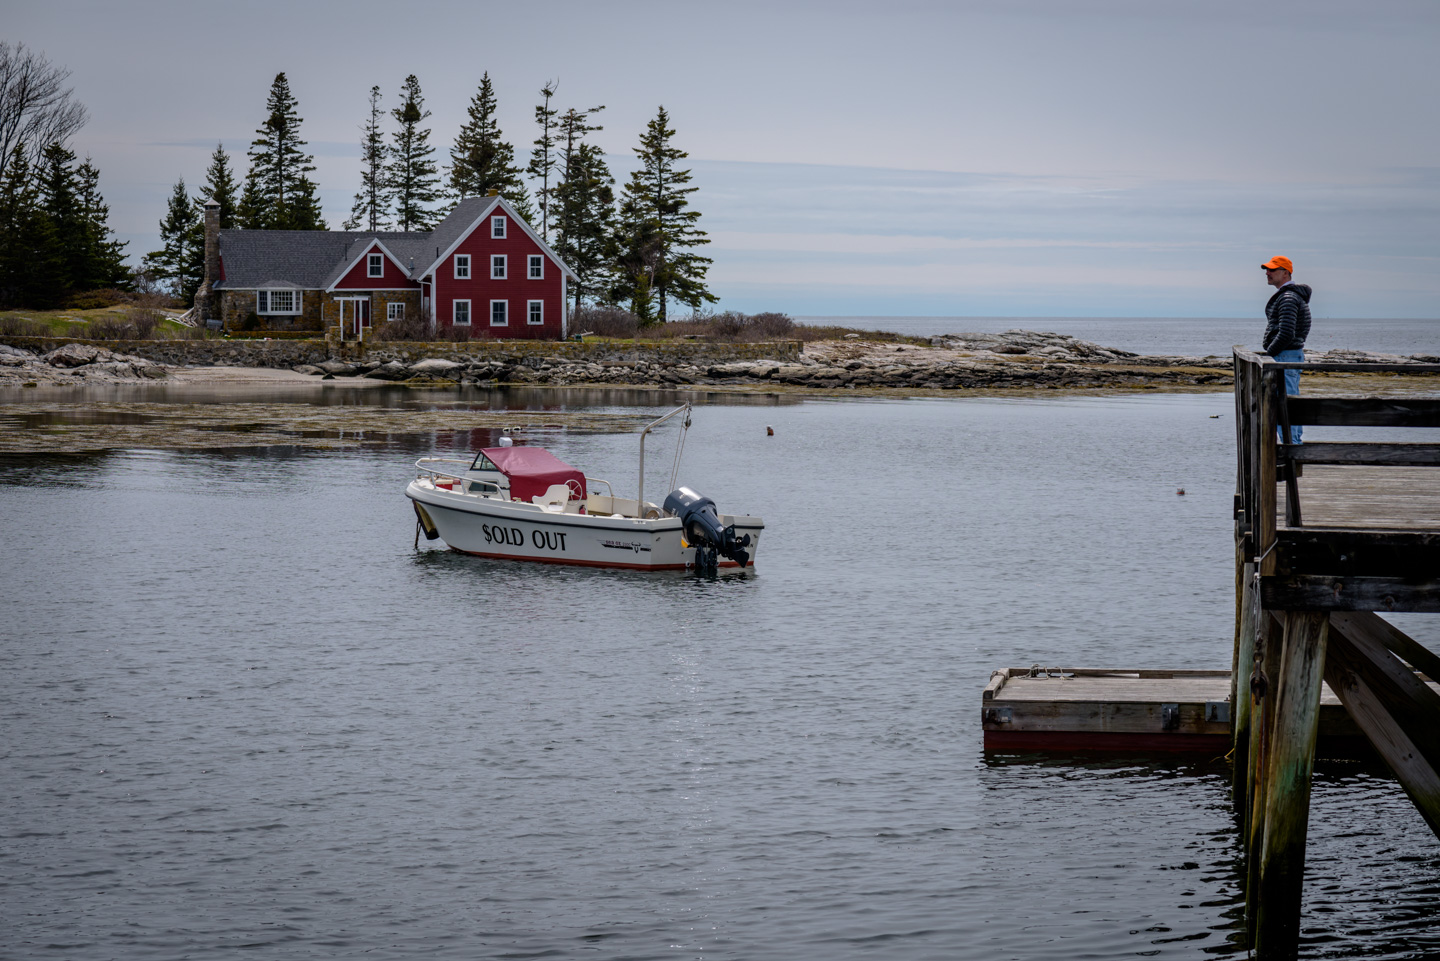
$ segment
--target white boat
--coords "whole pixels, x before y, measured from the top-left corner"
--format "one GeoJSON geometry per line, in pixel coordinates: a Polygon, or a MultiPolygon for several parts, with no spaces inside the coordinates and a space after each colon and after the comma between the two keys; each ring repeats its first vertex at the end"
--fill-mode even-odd
{"type": "Polygon", "coordinates": [[[609,481],[588,476],[541,448],[509,444],[480,450],[472,459],[428,457],[416,461],[416,476],[406,489],[418,519],[417,537],[440,538],[453,550],[484,557],[621,569],[674,570],[753,566],[764,521],[754,516],[720,514],[711,500],[684,486],[676,488],[658,505],[643,499],[645,437],[656,427],[684,413],[670,484],[673,489],[692,409],[688,402],[646,426],[640,433],[640,481],[635,499],[616,497],[609,481]]]}

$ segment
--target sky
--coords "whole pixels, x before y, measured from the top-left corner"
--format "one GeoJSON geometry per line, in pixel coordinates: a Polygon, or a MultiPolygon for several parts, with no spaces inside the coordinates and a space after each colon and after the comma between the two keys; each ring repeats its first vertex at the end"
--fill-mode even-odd
{"type": "Polygon", "coordinates": [[[796,316],[1259,317],[1268,291],[1259,264],[1276,253],[1292,258],[1318,317],[1440,318],[1440,3],[1435,0],[1195,0],[952,0],[948,2],[574,2],[408,1],[0,0],[0,39],[22,42],[64,68],[91,118],[71,146],[98,166],[114,229],[134,258],[159,246],[158,223],[177,178],[196,189],[218,142],[241,173],[275,74],[283,70],[297,99],[326,217],[337,230],[360,183],[360,130],[373,84],[392,108],[408,73],[420,79],[438,158],[447,155],[484,71],[496,87],[501,131],[527,157],[541,87],[556,80],[558,108],[604,106],[594,138],[622,184],[635,164],[633,148],[661,104],[669,111],[714,262],[707,278],[721,309],[783,311],[796,316]]]}

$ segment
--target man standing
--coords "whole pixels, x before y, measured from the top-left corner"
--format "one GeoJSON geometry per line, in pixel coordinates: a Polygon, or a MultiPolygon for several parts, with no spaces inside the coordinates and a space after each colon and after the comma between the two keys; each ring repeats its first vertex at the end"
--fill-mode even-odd
{"type": "MultiPolygon", "coordinates": [[[[1276,360],[1283,362],[1304,362],[1303,348],[1311,326],[1309,303],[1312,291],[1310,286],[1293,282],[1293,263],[1288,257],[1275,256],[1262,265],[1269,285],[1278,288],[1265,307],[1267,322],[1263,337],[1263,350],[1276,360]]],[[[1287,395],[1298,395],[1300,370],[1284,370],[1285,387],[1287,395]]],[[[1300,444],[1302,431],[1298,424],[1291,427],[1291,443],[1300,444]]]]}

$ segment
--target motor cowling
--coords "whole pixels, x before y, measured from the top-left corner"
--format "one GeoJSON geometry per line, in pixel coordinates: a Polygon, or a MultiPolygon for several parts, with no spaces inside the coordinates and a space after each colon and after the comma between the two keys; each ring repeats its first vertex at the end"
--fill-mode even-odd
{"type": "Polygon", "coordinates": [[[750,557],[746,549],[752,541],[748,534],[737,536],[733,525],[722,525],[714,501],[684,486],[671,492],[665,499],[663,507],[668,514],[680,518],[686,540],[696,548],[696,566],[706,566],[703,555],[709,553],[711,567],[715,553],[735,561],[742,568],[747,566],[750,557]]]}

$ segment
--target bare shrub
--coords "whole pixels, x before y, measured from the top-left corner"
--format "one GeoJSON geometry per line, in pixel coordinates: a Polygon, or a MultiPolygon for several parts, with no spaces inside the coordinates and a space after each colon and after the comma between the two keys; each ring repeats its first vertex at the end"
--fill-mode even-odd
{"type": "Polygon", "coordinates": [[[575,333],[592,333],[598,336],[626,339],[633,338],[640,326],[638,318],[633,313],[617,307],[586,307],[575,310],[570,327],[575,333]]]}
{"type": "Polygon", "coordinates": [[[160,325],[162,315],[154,309],[137,307],[126,311],[126,321],[132,330],[132,339],[154,339],[156,332],[160,325]]]}
{"type": "Polygon", "coordinates": [[[27,318],[12,316],[0,317],[0,336],[9,337],[45,337],[52,336],[52,332],[49,326],[42,322],[27,318]]]}
{"type": "Polygon", "coordinates": [[[774,312],[762,312],[751,317],[751,330],[760,339],[787,338],[792,335],[796,327],[795,321],[786,314],[774,312]]]}
{"type": "Polygon", "coordinates": [[[113,315],[91,319],[80,332],[86,340],[124,340],[130,337],[131,327],[126,321],[118,317],[113,315]]]}
{"type": "Polygon", "coordinates": [[[448,342],[465,343],[472,340],[472,328],[467,326],[457,326],[453,325],[441,326],[434,334],[434,340],[440,342],[448,342]]]}
{"type": "Polygon", "coordinates": [[[374,328],[371,336],[377,341],[400,341],[423,342],[431,340],[432,334],[428,320],[417,314],[411,314],[395,320],[388,320],[374,328]]]}

